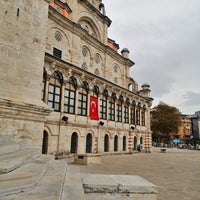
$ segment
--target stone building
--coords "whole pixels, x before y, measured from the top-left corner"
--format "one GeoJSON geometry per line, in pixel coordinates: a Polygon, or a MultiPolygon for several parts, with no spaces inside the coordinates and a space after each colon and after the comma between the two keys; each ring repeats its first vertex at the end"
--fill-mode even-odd
{"type": "Polygon", "coordinates": [[[119,45],[113,40],[108,37],[107,31],[112,21],[105,15],[105,7],[101,0],[56,0],[52,1],[44,0],[29,0],[11,1],[1,0],[1,7],[2,12],[0,37],[1,41],[0,50],[0,88],[0,135],[4,142],[10,138],[17,140],[30,140],[31,145],[42,149],[43,153],[115,153],[128,153],[137,149],[139,145],[148,152],[151,147],[150,110],[152,100],[150,93],[150,86],[146,83],[139,89],[136,81],[130,76],[129,72],[134,63],[129,57],[129,51],[126,47],[119,53],[119,45]]]}
{"type": "Polygon", "coordinates": [[[192,138],[197,141],[200,140],[200,111],[196,111],[194,115],[191,116],[192,124],[192,138]]]}
{"type": "Polygon", "coordinates": [[[178,130],[178,138],[182,140],[187,140],[191,138],[192,132],[192,121],[190,116],[183,114],[181,116],[181,123],[178,130]]]}

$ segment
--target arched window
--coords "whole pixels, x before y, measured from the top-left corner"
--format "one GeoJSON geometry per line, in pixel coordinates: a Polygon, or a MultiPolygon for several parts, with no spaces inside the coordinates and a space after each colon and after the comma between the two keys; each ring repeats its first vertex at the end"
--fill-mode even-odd
{"type": "Polygon", "coordinates": [[[134,140],[134,145],[133,149],[136,150],[137,150],[137,137],[135,135],[134,140]]]}
{"type": "Polygon", "coordinates": [[[88,93],[89,90],[89,83],[87,81],[83,81],[82,86],[88,93]]]}
{"type": "Polygon", "coordinates": [[[88,133],[90,134],[87,134],[86,141],[86,153],[92,153],[92,134],[88,133]]]}
{"type": "Polygon", "coordinates": [[[123,136],[123,151],[126,151],[126,136],[123,136]]]}
{"type": "Polygon", "coordinates": [[[42,154],[47,154],[48,150],[48,135],[47,131],[44,130],[43,132],[43,136],[42,149],[42,154]]]}
{"type": "Polygon", "coordinates": [[[138,106],[136,108],[136,125],[140,125],[140,115],[141,103],[138,103],[138,106]]]}
{"type": "Polygon", "coordinates": [[[105,88],[102,93],[102,95],[106,97],[107,99],[108,95],[109,97],[108,90],[105,88]]]}
{"type": "Polygon", "coordinates": [[[130,115],[131,119],[129,120],[131,120],[131,124],[135,124],[133,125],[137,124],[135,122],[136,118],[135,113],[136,115],[135,111],[136,103],[134,99],[130,107],[130,109],[131,114],[130,115]]]}
{"type": "Polygon", "coordinates": [[[130,101],[128,97],[127,96],[124,106],[124,123],[129,123],[129,109],[130,101]]]}
{"type": "Polygon", "coordinates": [[[87,116],[87,107],[88,99],[89,85],[87,81],[83,81],[82,86],[82,91],[79,92],[78,97],[78,115],[87,116]]]}
{"type": "Polygon", "coordinates": [[[101,60],[101,58],[99,54],[96,54],[95,57],[95,62],[96,64],[100,64],[101,60]]]}
{"type": "Polygon", "coordinates": [[[52,109],[53,107],[54,111],[60,111],[61,92],[61,86],[63,82],[63,78],[61,73],[59,71],[55,71],[52,76],[49,83],[48,96],[48,104],[52,109]]]}
{"type": "Polygon", "coordinates": [[[72,84],[75,89],[77,89],[78,86],[76,78],[73,76],[71,76],[69,80],[69,83],[72,84]]]}
{"type": "Polygon", "coordinates": [[[86,71],[90,68],[91,64],[91,57],[89,48],[85,46],[83,46],[82,48],[81,63],[82,63],[80,67],[80,68],[86,71]]]}
{"type": "Polygon", "coordinates": [[[114,121],[115,121],[115,101],[117,97],[115,92],[112,92],[110,101],[109,102],[109,106],[108,107],[109,111],[108,115],[109,113],[109,120],[114,121]]]}
{"type": "Polygon", "coordinates": [[[98,85],[94,85],[93,89],[94,93],[98,96],[100,92],[98,85]]]}
{"type": "Polygon", "coordinates": [[[140,145],[144,144],[143,143],[143,139],[144,138],[140,137],[140,145]]]}
{"type": "Polygon", "coordinates": [[[109,137],[107,133],[104,138],[104,152],[108,152],[109,150],[109,137]]]}
{"type": "Polygon", "coordinates": [[[117,122],[122,122],[122,106],[123,102],[124,98],[123,100],[123,95],[121,95],[120,94],[119,99],[116,106],[117,118],[117,122]]]}
{"type": "Polygon", "coordinates": [[[64,93],[64,112],[72,114],[75,114],[75,110],[76,94],[77,82],[75,77],[73,76],[71,76],[68,83],[67,82],[66,87],[64,93]]]}
{"type": "Polygon", "coordinates": [[[105,88],[104,90],[103,88],[102,97],[100,100],[100,119],[107,119],[107,104],[108,90],[105,88]]]}
{"type": "Polygon", "coordinates": [[[116,113],[117,111],[116,115],[117,117],[117,122],[122,122],[122,103],[123,102],[119,101],[118,102],[116,105],[116,113]]]}
{"type": "Polygon", "coordinates": [[[84,62],[83,61],[81,68],[86,71],[87,71],[87,64],[84,62]]]}
{"type": "Polygon", "coordinates": [[[87,57],[88,55],[88,49],[85,47],[82,48],[82,53],[83,57],[87,57]]]}
{"type": "Polygon", "coordinates": [[[71,137],[71,148],[70,152],[73,153],[77,153],[78,145],[78,136],[76,132],[74,132],[71,137]]]}
{"type": "Polygon", "coordinates": [[[63,37],[61,32],[57,30],[55,33],[55,35],[54,35],[56,40],[59,42],[62,41],[62,37],[63,37]]]}
{"type": "Polygon", "coordinates": [[[111,95],[112,99],[116,100],[117,96],[115,92],[111,92],[113,93],[111,95]]]}
{"type": "Polygon", "coordinates": [[[142,126],[145,126],[145,120],[146,122],[145,118],[145,114],[146,108],[145,104],[142,108],[141,115],[142,126]]]}
{"type": "Polygon", "coordinates": [[[118,151],[118,137],[117,134],[114,138],[114,151],[118,151]]]}

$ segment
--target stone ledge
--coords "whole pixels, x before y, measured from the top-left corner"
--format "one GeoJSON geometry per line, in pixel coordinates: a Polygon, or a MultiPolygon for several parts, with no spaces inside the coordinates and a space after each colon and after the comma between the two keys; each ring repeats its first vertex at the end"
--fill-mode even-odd
{"type": "Polygon", "coordinates": [[[89,174],[82,174],[82,182],[85,194],[90,195],[87,197],[93,197],[91,196],[97,195],[97,196],[101,195],[102,198],[108,196],[108,199],[119,198],[126,197],[126,199],[132,198],[137,199],[148,199],[155,200],[157,197],[157,189],[155,185],[146,180],[141,177],[137,176],[121,175],[109,175],[89,174]]]}

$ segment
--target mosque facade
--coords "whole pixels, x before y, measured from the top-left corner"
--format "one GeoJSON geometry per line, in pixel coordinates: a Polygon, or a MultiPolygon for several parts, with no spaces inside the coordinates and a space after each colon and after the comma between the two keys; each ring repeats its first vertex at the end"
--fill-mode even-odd
{"type": "Polygon", "coordinates": [[[138,90],[138,83],[130,76],[130,70],[135,64],[129,57],[129,49],[123,48],[119,54],[119,45],[112,39],[108,38],[108,29],[112,22],[106,15],[105,6],[101,0],[56,0],[52,1],[42,0],[33,0],[7,1],[3,0],[1,7],[3,11],[1,36],[2,40],[0,49],[1,55],[1,68],[0,79],[1,83],[0,100],[0,135],[12,137],[16,140],[30,140],[31,145],[41,148],[41,153],[48,154],[62,153],[69,154],[96,153],[100,154],[129,153],[139,148],[149,152],[151,147],[150,111],[153,100],[150,96],[150,87],[146,82],[138,90]]]}

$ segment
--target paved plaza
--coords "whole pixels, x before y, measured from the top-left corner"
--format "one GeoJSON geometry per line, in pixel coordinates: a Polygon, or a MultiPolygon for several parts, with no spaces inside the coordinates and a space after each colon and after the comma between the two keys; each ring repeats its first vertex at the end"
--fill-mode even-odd
{"type": "Polygon", "coordinates": [[[151,182],[157,186],[158,190],[158,200],[200,200],[200,151],[189,150],[172,148],[168,149],[166,153],[161,153],[159,148],[154,148],[151,153],[137,153],[129,155],[120,155],[106,156],[102,157],[102,163],[100,164],[80,165],[81,172],[86,172],[98,174],[107,174],[138,175],[151,182]]]}

